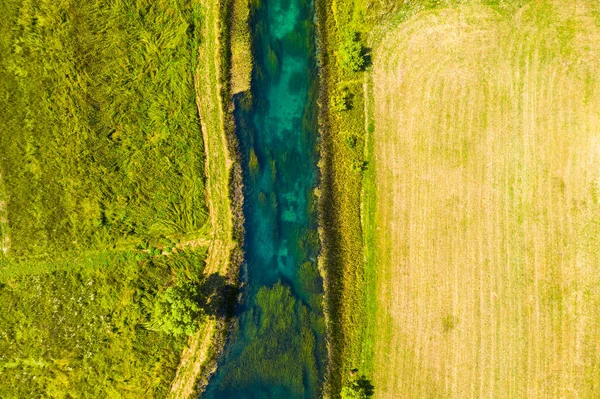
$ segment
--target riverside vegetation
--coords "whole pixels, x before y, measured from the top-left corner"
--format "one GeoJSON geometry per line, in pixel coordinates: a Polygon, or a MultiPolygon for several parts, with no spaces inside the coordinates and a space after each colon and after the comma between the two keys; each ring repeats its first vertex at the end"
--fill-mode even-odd
{"type": "Polygon", "coordinates": [[[0,58],[0,245],[0,302],[5,310],[0,318],[0,395],[4,398],[43,397],[163,397],[167,394],[189,334],[206,320],[223,317],[227,304],[212,298],[231,298],[228,281],[205,263],[211,228],[205,196],[205,163],[204,142],[198,113],[194,80],[204,10],[200,2],[183,0],[164,2],[43,1],[12,0],[2,3],[0,58]]]}

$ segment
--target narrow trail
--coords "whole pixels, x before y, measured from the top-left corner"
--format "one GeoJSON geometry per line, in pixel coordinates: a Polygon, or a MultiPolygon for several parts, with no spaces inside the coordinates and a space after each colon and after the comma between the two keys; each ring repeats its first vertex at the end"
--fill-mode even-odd
{"type": "MultiPolygon", "coordinates": [[[[198,56],[198,68],[194,77],[197,105],[201,123],[206,157],[206,195],[209,211],[210,231],[208,240],[201,239],[193,242],[193,244],[208,246],[205,274],[219,273],[224,276],[228,270],[231,252],[236,244],[232,241],[233,225],[229,193],[229,178],[232,162],[229,154],[225,129],[225,124],[219,72],[220,56],[219,58],[220,46],[218,37],[219,27],[218,11],[222,3],[216,0],[206,2],[205,14],[208,23],[203,26],[203,40],[200,46],[198,56]],[[207,63],[203,60],[214,60],[207,63]]],[[[214,348],[216,335],[218,331],[218,320],[210,318],[200,327],[196,334],[190,337],[186,347],[182,352],[179,365],[167,398],[189,398],[195,395],[199,380],[206,371],[207,363],[218,348],[214,348]]]]}
{"type": "Polygon", "coordinates": [[[10,247],[10,239],[8,233],[7,203],[2,179],[2,175],[0,172],[0,250],[5,254],[7,253],[10,247]]]}

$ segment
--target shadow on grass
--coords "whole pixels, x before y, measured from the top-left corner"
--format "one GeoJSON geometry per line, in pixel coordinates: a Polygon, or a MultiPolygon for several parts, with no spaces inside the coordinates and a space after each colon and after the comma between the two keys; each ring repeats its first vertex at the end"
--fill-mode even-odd
{"type": "Polygon", "coordinates": [[[364,62],[362,66],[361,71],[365,71],[366,70],[372,66],[372,49],[368,47],[363,47],[361,52],[364,62]]]}
{"type": "Polygon", "coordinates": [[[367,379],[366,378],[365,376],[361,376],[355,383],[356,387],[357,387],[359,392],[362,392],[365,397],[372,397],[374,394],[374,389],[375,389],[374,385],[372,385],[371,381],[367,379]]]}
{"type": "Polygon", "coordinates": [[[199,297],[198,301],[200,306],[206,315],[229,319],[233,316],[237,300],[238,288],[234,285],[229,283],[225,277],[217,273],[213,273],[201,281],[199,287],[199,297]]]}

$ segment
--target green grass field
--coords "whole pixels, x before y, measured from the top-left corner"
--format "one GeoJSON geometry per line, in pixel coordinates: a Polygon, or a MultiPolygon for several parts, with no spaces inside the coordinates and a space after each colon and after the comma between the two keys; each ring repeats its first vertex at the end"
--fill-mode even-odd
{"type": "Polygon", "coordinates": [[[154,5],[90,2],[77,6],[71,1],[27,1],[13,0],[3,5],[0,83],[2,92],[0,122],[0,145],[2,178],[8,197],[10,252],[13,256],[46,254],[67,249],[107,249],[124,242],[195,232],[206,222],[207,213],[203,195],[203,141],[196,107],[193,74],[200,21],[199,6],[184,0],[154,5]]]}
{"type": "MultiPolygon", "coordinates": [[[[133,2],[10,0],[0,5],[0,96],[0,304],[5,310],[0,319],[0,396],[4,398],[47,397],[102,397],[145,398],[167,396],[176,373],[187,338],[157,332],[151,321],[154,301],[169,287],[186,282],[202,284],[204,276],[220,270],[222,265],[205,267],[205,258],[216,255],[207,248],[215,239],[205,194],[205,172],[214,172],[206,163],[197,99],[204,96],[193,78],[198,65],[207,63],[197,57],[205,6],[194,0],[163,2],[133,2]]],[[[229,187],[228,174],[214,184],[229,187]]],[[[227,202],[221,201],[227,214],[218,216],[223,222],[230,213],[227,202]]],[[[216,246],[221,249],[225,234],[216,246]]],[[[219,192],[228,197],[228,188],[219,192]]]]}
{"type": "Polygon", "coordinates": [[[117,398],[165,397],[178,365],[179,356],[185,341],[182,337],[175,337],[156,332],[146,327],[150,320],[154,298],[173,281],[197,281],[204,268],[205,250],[181,252],[167,256],[122,252],[105,253],[82,259],[73,259],[66,264],[58,265],[58,270],[2,280],[0,284],[0,301],[3,311],[0,315],[0,397],[17,399],[35,397],[70,398],[108,397],[117,398]]]}
{"type": "Polygon", "coordinates": [[[596,1],[566,1],[535,1],[512,13],[499,13],[496,8],[479,4],[426,11],[415,15],[389,32],[374,49],[374,145],[376,161],[376,273],[377,313],[375,354],[372,375],[376,398],[596,398],[600,393],[600,252],[599,203],[600,131],[600,9],[596,1]]]}

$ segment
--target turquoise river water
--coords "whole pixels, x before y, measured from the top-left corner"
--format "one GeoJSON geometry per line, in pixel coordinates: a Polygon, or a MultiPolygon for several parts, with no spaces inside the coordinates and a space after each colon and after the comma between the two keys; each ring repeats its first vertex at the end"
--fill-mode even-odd
{"type": "Polygon", "coordinates": [[[246,262],[242,271],[244,299],[238,311],[238,324],[230,335],[216,373],[212,378],[203,397],[212,399],[295,398],[314,398],[320,396],[326,359],[325,330],[321,301],[322,295],[322,282],[317,269],[316,258],[318,254],[317,203],[313,193],[318,181],[317,165],[318,151],[316,100],[318,78],[316,67],[313,12],[311,0],[263,0],[252,20],[255,62],[252,86],[252,101],[248,97],[236,99],[236,120],[244,168],[245,202],[244,209],[246,234],[245,241],[246,262]]]}

